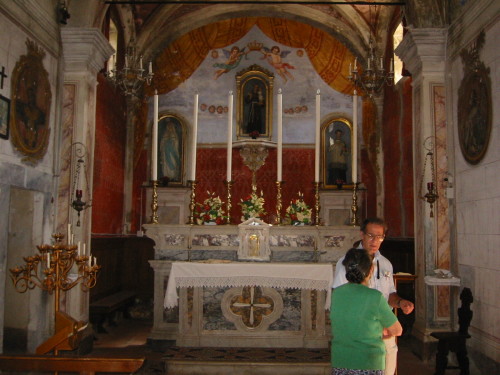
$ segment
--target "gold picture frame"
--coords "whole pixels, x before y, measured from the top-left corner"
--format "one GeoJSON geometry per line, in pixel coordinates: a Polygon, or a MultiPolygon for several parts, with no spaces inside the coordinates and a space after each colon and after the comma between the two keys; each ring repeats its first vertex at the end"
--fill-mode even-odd
{"type": "Polygon", "coordinates": [[[185,160],[185,154],[187,135],[186,127],[185,123],[181,117],[172,113],[163,113],[159,115],[158,128],[158,152],[157,163],[158,179],[161,186],[183,186],[184,182],[185,160]]]}
{"type": "Polygon", "coordinates": [[[351,151],[353,147],[352,122],[346,118],[342,117],[334,117],[323,123],[321,127],[321,175],[323,183],[323,188],[340,190],[343,189],[352,189],[354,185],[352,179],[352,164],[353,160],[351,151]]]}
{"type": "Polygon", "coordinates": [[[271,139],[272,135],[273,94],[274,74],[263,68],[255,64],[241,71],[236,75],[237,97],[237,130],[236,134],[238,139],[249,138],[264,138],[271,139]]]}

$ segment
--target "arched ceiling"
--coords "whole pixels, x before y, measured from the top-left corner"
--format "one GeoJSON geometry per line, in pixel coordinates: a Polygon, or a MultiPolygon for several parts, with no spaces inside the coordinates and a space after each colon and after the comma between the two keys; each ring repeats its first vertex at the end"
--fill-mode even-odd
{"type": "MultiPolygon", "coordinates": [[[[338,0],[333,4],[318,3],[314,4],[292,3],[280,4],[280,0],[258,4],[258,0],[252,3],[239,4],[235,1],[213,4],[196,2],[190,4],[188,0],[176,3],[162,4],[145,1],[101,0],[88,0],[84,2],[73,0],[69,0],[68,5],[72,16],[67,24],[73,26],[100,27],[109,6],[115,6],[123,21],[125,40],[135,35],[139,51],[147,61],[161,54],[162,50],[179,37],[197,28],[222,20],[239,17],[267,17],[286,18],[308,24],[328,33],[346,45],[351,52],[362,60],[367,53],[369,37],[374,34],[379,53],[385,51],[387,41],[402,13],[400,5],[362,5],[338,4],[338,0]]],[[[429,2],[432,0],[406,0],[416,2],[429,2]]]]}

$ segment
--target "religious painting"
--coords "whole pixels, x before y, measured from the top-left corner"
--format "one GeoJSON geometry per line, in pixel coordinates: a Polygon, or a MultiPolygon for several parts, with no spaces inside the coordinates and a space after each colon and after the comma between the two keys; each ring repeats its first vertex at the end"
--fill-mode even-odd
{"type": "Polygon", "coordinates": [[[335,189],[352,188],[352,157],[351,153],[352,147],[352,125],[350,121],[344,118],[334,118],[323,124],[321,130],[321,164],[323,187],[327,189],[335,189]]]}
{"type": "Polygon", "coordinates": [[[9,128],[10,106],[10,100],[1,95],[0,96],[0,137],[6,139],[8,139],[9,133],[9,128]]]}
{"type": "Polygon", "coordinates": [[[273,74],[265,69],[257,65],[253,65],[237,74],[236,78],[238,107],[237,114],[237,139],[250,138],[264,138],[271,139],[272,133],[273,82],[274,78],[273,74]]]}
{"type": "Polygon", "coordinates": [[[182,185],[184,172],[184,146],[186,137],[185,134],[185,127],[179,117],[172,114],[164,114],[160,116],[158,124],[158,164],[157,168],[158,172],[158,178],[160,186],[177,186],[182,185]]]}
{"type": "Polygon", "coordinates": [[[460,146],[463,157],[469,164],[476,165],[481,161],[486,153],[488,147],[492,124],[492,108],[491,81],[489,75],[490,69],[485,66],[483,62],[479,61],[479,51],[484,44],[485,40],[484,32],[482,32],[473,47],[469,50],[462,50],[461,55],[464,67],[464,77],[459,88],[458,95],[458,133],[460,146]]]}
{"type": "Polygon", "coordinates": [[[49,120],[51,101],[51,92],[48,74],[43,65],[43,60],[46,53],[32,41],[28,40],[26,42],[28,53],[20,57],[13,71],[12,78],[12,87],[10,120],[11,126],[11,141],[15,148],[25,156],[22,160],[35,165],[45,154],[48,146],[50,133],[49,120]]]}

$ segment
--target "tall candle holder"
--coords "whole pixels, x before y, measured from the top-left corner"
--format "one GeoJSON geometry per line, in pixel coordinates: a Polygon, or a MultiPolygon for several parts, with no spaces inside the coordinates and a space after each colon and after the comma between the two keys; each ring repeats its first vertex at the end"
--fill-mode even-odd
{"type": "Polygon", "coordinates": [[[194,225],[195,223],[194,216],[194,212],[196,204],[195,203],[195,199],[196,195],[195,192],[197,181],[195,180],[189,180],[188,183],[189,183],[191,187],[190,202],[189,206],[190,210],[190,213],[188,223],[190,225],[194,225]]]}
{"type": "Polygon", "coordinates": [[[284,181],[276,181],[277,196],[276,201],[276,215],[275,224],[277,225],[281,225],[282,223],[281,213],[282,207],[282,198],[281,185],[284,184],[284,181]]]}
{"type": "Polygon", "coordinates": [[[321,205],[320,207],[319,190],[320,183],[318,182],[314,182],[315,198],[315,214],[314,223],[316,226],[320,225],[320,216],[319,218],[320,213],[321,205]]]}
{"type": "Polygon", "coordinates": [[[152,201],[151,206],[152,212],[150,224],[159,224],[157,210],[158,212],[158,180],[152,180],[153,191],[152,192],[152,201]]]}
{"type": "Polygon", "coordinates": [[[226,203],[226,205],[227,225],[231,224],[231,207],[232,209],[231,198],[232,198],[231,191],[233,183],[233,181],[231,181],[225,180],[224,183],[226,186],[227,190],[226,203]]]}
{"type": "Polygon", "coordinates": [[[358,208],[357,201],[357,191],[359,182],[355,182],[354,184],[353,191],[352,199],[351,212],[351,217],[350,224],[353,226],[359,226],[359,223],[357,215],[358,208]]]}
{"type": "Polygon", "coordinates": [[[55,241],[54,245],[37,245],[39,254],[23,257],[26,265],[10,269],[11,277],[15,288],[18,292],[23,293],[36,287],[46,291],[50,294],[54,293],[54,304],[56,333],[37,348],[37,354],[44,354],[53,350],[56,356],[59,350],[73,350],[79,341],[78,332],[85,328],[83,322],[77,322],[69,316],[59,311],[60,307],[60,292],[70,290],[80,282],[83,291],[87,291],[96,285],[97,273],[102,266],[96,265],[96,260],[92,261],[90,256],[80,255],[77,245],[62,244],[63,234],[58,233],[52,235],[55,241]],[[72,269],[76,266],[76,270],[72,269]]]}

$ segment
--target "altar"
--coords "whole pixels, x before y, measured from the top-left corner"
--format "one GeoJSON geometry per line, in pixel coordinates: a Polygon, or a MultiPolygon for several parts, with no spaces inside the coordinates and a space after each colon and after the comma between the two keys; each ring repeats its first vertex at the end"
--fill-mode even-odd
{"type": "Polygon", "coordinates": [[[359,227],[345,226],[270,226],[268,236],[270,255],[267,261],[242,261],[238,258],[241,236],[237,225],[175,225],[149,224],[144,226],[147,236],[155,240],[155,259],[149,262],[154,271],[154,324],[148,339],[155,341],[174,340],[178,346],[212,346],[299,347],[319,348],[328,346],[330,331],[327,318],[329,302],[329,292],[336,262],[359,238],[359,227]]]}
{"type": "Polygon", "coordinates": [[[210,262],[173,262],[164,302],[164,308],[169,309],[179,305],[179,334],[176,344],[180,346],[239,347],[304,347],[315,348],[328,346],[329,336],[325,322],[325,309],[329,309],[333,271],[332,264],[277,263],[231,262],[218,263],[210,262]],[[177,287],[180,291],[180,298],[177,294],[177,287]]]}

